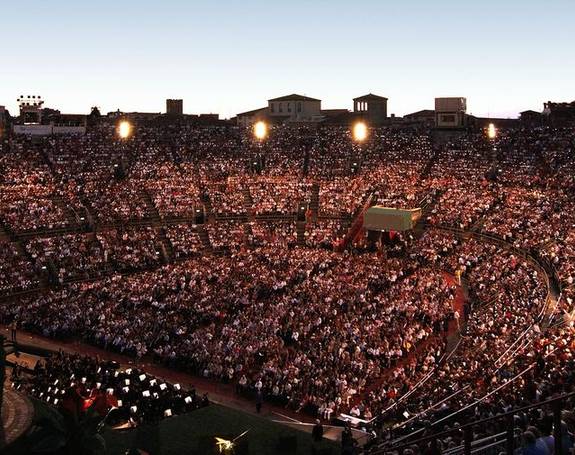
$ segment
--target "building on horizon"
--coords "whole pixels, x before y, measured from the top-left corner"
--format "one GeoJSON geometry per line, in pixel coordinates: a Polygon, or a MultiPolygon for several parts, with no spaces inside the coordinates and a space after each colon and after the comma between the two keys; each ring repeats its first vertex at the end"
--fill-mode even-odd
{"type": "Polygon", "coordinates": [[[21,96],[18,98],[20,114],[12,126],[12,129],[15,134],[20,134],[34,136],[47,136],[57,134],[85,134],[87,125],[87,115],[81,114],[63,114],[57,109],[44,107],[44,100],[39,96],[34,95],[25,97],[21,96]]]}
{"type": "Polygon", "coordinates": [[[543,122],[543,113],[532,110],[527,110],[520,113],[520,121],[523,126],[532,127],[541,126],[543,122]]]}
{"type": "Polygon", "coordinates": [[[440,97],[435,99],[435,127],[442,129],[459,129],[467,127],[467,113],[466,115],[467,105],[466,98],[462,97],[440,97]]]}
{"type": "Polygon", "coordinates": [[[258,121],[262,120],[272,123],[300,123],[319,124],[323,123],[344,125],[360,120],[365,120],[368,124],[380,125],[388,121],[387,112],[387,98],[369,93],[369,94],[353,99],[353,111],[346,109],[321,109],[321,100],[302,95],[295,94],[269,99],[268,106],[240,113],[235,118],[235,122],[238,126],[247,127],[258,121]]]}
{"type": "Polygon", "coordinates": [[[320,122],[323,118],[321,108],[321,100],[297,94],[292,94],[276,98],[268,99],[268,106],[240,113],[235,118],[236,125],[247,127],[258,121],[262,120],[272,123],[315,123],[320,122]]]}
{"type": "Polygon", "coordinates": [[[321,120],[321,100],[302,95],[294,94],[284,96],[268,100],[268,117],[274,120],[278,120],[282,122],[316,122],[321,120]]]}
{"type": "Polygon", "coordinates": [[[387,104],[388,98],[369,93],[369,94],[358,97],[353,99],[353,110],[355,114],[360,116],[370,124],[375,125],[383,124],[387,119],[387,104]]]}
{"type": "Polygon", "coordinates": [[[167,115],[183,115],[183,100],[181,99],[166,99],[166,111],[167,115]]]}
{"type": "Polygon", "coordinates": [[[547,123],[553,126],[570,126],[575,125],[575,101],[569,102],[553,102],[549,101],[544,104],[543,114],[547,123]]]}
{"type": "Polygon", "coordinates": [[[419,124],[424,126],[433,127],[435,123],[435,110],[426,109],[418,111],[402,116],[406,123],[410,123],[419,124]]]}
{"type": "Polygon", "coordinates": [[[235,118],[237,125],[243,127],[248,127],[261,120],[268,121],[267,115],[268,107],[264,107],[237,114],[235,118]]]}

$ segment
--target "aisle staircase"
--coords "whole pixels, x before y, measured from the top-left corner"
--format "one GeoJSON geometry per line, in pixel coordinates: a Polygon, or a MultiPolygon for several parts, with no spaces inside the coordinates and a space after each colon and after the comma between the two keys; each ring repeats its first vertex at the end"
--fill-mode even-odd
{"type": "Polygon", "coordinates": [[[244,185],[241,190],[243,197],[243,205],[245,212],[248,214],[248,218],[251,222],[254,218],[253,201],[248,185],[244,185]]]}
{"type": "Polygon", "coordinates": [[[95,211],[93,207],[89,201],[84,197],[79,195],[79,199],[85,211],[85,216],[86,214],[88,225],[92,228],[90,229],[95,230],[96,222],[96,220],[94,216],[95,211]]]}
{"type": "Polygon", "coordinates": [[[71,226],[75,226],[80,224],[80,217],[83,216],[76,213],[71,205],[61,197],[53,197],[52,200],[56,206],[58,206],[65,214],[67,220],[71,226]]]}
{"type": "Polygon", "coordinates": [[[250,239],[253,238],[253,231],[251,225],[248,223],[243,223],[244,237],[244,244],[247,246],[251,245],[250,244],[250,239]]]}
{"type": "Polygon", "coordinates": [[[428,178],[434,165],[437,163],[441,154],[441,150],[438,146],[438,148],[436,148],[433,154],[422,170],[422,171],[420,175],[420,180],[424,180],[428,178]]]}
{"type": "Polygon", "coordinates": [[[161,217],[154,203],[150,194],[147,189],[140,190],[140,195],[144,202],[146,206],[147,217],[154,223],[161,223],[161,217]]]}
{"type": "Polygon", "coordinates": [[[373,194],[369,194],[366,199],[363,205],[357,210],[357,214],[355,215],[350,227],[348,231],[344,237],[340,245],[336,246],[336,250],[340,252],[344,251],[356,238],[362,231],[363,225],[363,221],[364,215],[368,208],[371,207],[373,199],[374,199],[373,194]]]}
{"type": "Polygon", "coordinates": [[[305,235],[306,223],[305,221],[299,221],[295,223],[297,224],[296,225],[297,245],[301,247],[305,247],[306,241],[305,235]]]}
{"type": "Polygon", "coordinates": [[[313,183],[311,190],[310,206],[309,207],[311,211],[312,215],[312,219],[315,220],[317,219],[319,212],[319,190],[320,188],[318,183],[313,183]]]}
{"type": "Polygon", "coordinates": [[[203,246],[206,251],[212,251],[213,249],[208,233],[206,230],[204,225],[198,225],[197,228],[198,235],[201,241],[203,246]]]}
{"type": "Polygon", "coordinates": [[[10,240],[10,238],[9,233],[5,230],[2,222],[0,220],[0,241],[2,240],[6,240],[6,241],[10,240]]]}
{"type": "Polygon", "coordinates": [[[308,148],[306,148],[303,161],[303,169],[302,167],[303,175],[304,177],[308,175],[310,162],[310,152],[308,148]]]}
{"type": "Polygon", "coordinates": [[[160,246],[162,255],[165,263],[172,263],[174,260],[174,251],[173,246],[169,238],[167,237],[165,227],[161,227],[157,232],[158,237],[160,241],[159,246],[160,246]]]}
{"type": "Polygon", "coordinates": [[[212,222],[214,221],[214,217],[213,208],[210,197],[209,196],[207,190],[203,185],[201,188],[200,186],[200,200],[204,206],[204,210],[205,216],[207,221],[212,222]]]}

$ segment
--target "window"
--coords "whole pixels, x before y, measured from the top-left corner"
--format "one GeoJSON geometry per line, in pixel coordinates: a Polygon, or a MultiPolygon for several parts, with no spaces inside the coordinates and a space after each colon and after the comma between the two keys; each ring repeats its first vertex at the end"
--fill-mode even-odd
{"type": "Polygon", "coordinates": [[[288,102],[287,107],[287,112],[291,112],[291,104],[292,103],[288,102]]]}
{"type": "Polygon", "coordinates": [[[275,103],[271,103],[271,113],[274,113],[274,109],[275,103]]]}
{"type": "Polygon", "coordinates": [[[282,103],[279,103],[279,112],[282,113],[283,111],[283,107],[282,103]]]}
{"type": "Polygon", "coordinates": [[[297,112],[302,112],[302,106],[301,102],[298,102],[297,108],[297,112]]]}

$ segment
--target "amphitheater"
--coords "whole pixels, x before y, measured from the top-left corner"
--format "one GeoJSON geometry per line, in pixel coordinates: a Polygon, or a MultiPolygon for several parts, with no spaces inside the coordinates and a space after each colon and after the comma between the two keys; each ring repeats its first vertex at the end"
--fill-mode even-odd
{"type": "MultiPolygon", "coordinates": [[[[363,453],[488,453],[519,447],[529,427],[573,447],[573,385],[575,242],[575,129],[568,128],[499,129],[496,139],[488,139],[483,131],[469,132],[438,145],[427,130],[371,128],[365,142],[356,142],[346,127],[312,129],[275,126],[265,140],[253,139],[251,131],[232,127],[179,127],[138,125],[129,139],[117,138],[114,123],[104,120],[83,136],[55,136],[39,140],[16,136],[0,141],[0,317],[5,327],[48,340],[72,342],[195,377],[207,384],[225,384],[243,403],[271,406],[304,423],[319,419],[325,426],[350,426],[362,436],[363,453]],[[379,232],[365,230],[363,215],[372,206],[422,210],[413,230],[379,232]]],[[[73,389],[105,409],[120,409],[116,420],[138,425],[196,411],[206,404],[200,393],[157,379],[146,368],[123,370],[99,358],[59,352],[38,368],[22,364],[12,376],[12,386],[21,394],[69,411],[73,389]]]]}

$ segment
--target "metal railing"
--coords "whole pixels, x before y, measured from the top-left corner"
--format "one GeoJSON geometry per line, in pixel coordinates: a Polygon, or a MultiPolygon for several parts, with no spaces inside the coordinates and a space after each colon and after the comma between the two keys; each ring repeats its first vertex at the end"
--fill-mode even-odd
{"type": "MultiPolygon", "coordinates": [[[[512,251],[529,262],[540,272],[543,277],[547,291],[545,300],[539,313],[537,319],[539,323],[543,323],[547,312],[554,299],[549,276],[548,271],[538,260],[539,258],[533,255],[529,251],[521,250],[503,239],[496,236],[488,235],[481,233],[472,233],[473,236],[479,239],[493,243],[512,251]]],[[[499,363],[498,371],[507,362],[514,358],[519,352],[534,340],[529,338],[533,331],[533,325],[527,328],[501,356],[496,360],[496,367],[499,363]]],[[[432,426],[445,421],[466,410],[472,408],[499,391],[513,383],[534,367],[534,365],[530,365],[511,379],[482,397],[474,401],[468,405],[433,423],[432,426]]],[[[452,397],[450,396],[416,415],[411,417],[408,421],[396,426],[395,428],[400,428],[439,406],[445,401],[452,397]]],[[[398,444],[422,433],[425,430],[422,428],[402,437],[398,438],[394,442],[398,444]]],[[[441,226],[434,226],[436,229],[448,231],[462,235],[466,231],[456,228],[441,226]]],[[[457,395],[469,387],[468,386],[455,392],[452,396],[457,395]]],[[[414,442],[393,448],[395,449],[409,446],[414,442]]],[[[407,397],[405,396],[400,398],[395,405],[407,397]]],[[[493,443],[494,447],[502,443],[493,443]]],[[[479,449],[472,452],[477,454],[479,449]]],[[[386,453],[384,452],[372,452],[375,453],[386,453]]],[[[471,452],[465,451],[466,454],[471,452]]]]}
{"type": "Polygon", "coordinates": [[[438,440],[463,431],[463,441],[462,452],[451,449],[457,453],[468,455],[485,450],[489,447],[494,447],[505,443],[505,453],[509,455],[513,454],[516,447],[516,429],[514,421],[514,416],[519,413],[523,413],[532,409],[546,407],[550,407],[553,415],[553,435],[556,442],[554,455],[567,455],[563,450],[563,446],[560,442],[563,436],[562,419],[561,412],[563,411],[566,400],[575,396],[575,391],[560,396],[526,406],[514,409],[508,412],[469,423],[447,430],[406,442],[405,439],[390,441],[387,446],[375,448],[368,452],[371,455],[385,454],[402,450],[415,446],[421,447],[425,445],[430,446],[435,453],[440,453],[438,446],[438,440]],[[473,441],[473,428],[484,424],[504,420],[505,431],[473,441]],[[505,434],[504,441],[496,441],[475,449],[473,447],[503,435],[505,434]]]}

